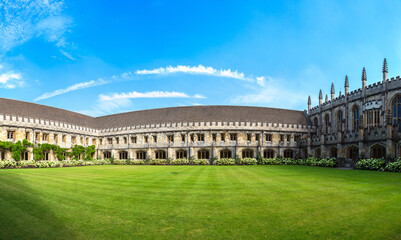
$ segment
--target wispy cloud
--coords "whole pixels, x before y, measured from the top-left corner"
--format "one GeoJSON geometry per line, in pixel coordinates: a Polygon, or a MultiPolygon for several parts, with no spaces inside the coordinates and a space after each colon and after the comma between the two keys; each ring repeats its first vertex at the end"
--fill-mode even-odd
{"type": "Polygon", "coordinates": [[[25,85],[25,83],[23,79],[23,75],[19,72],[11,69],[10,68],[6,63],[6,65],[0,64],[0,88],[9,89],[15,89],[13,88],[21,87],[25,85]]]}
{"type": "Polygon", "coordinates": [[[76,61],[76,59],[69,53],[61,49],[60,48],[60,53],[69,59],[73,61],[76,61]]]}
{"type": "Polygon", "coordinates": [[[101,94],[99,95],[99,99],[102,101],[110,101],[118,99],[125,99],[144,98],[205,98],[205,97],[199,94],[195,94],[194,96],[190,96],[185,93],[181,92],[155,91],[147,92],[143,93],[134,91],[133,92],[125,93],[115,93],[111,95],[107,95],[101,94]]]}
{"type": "Polygon", "coordinates": [[[175,67],[170,66],[158,68],[149,70],[148,69],[138,70],[134,74],[141,75],[165,75],[178,73],[182,73],[198,75],[206,75],[218,77],[223,77],[252,82],[256,82],[257,84],[262,86],[264,81],[264,77],[258,77],[254,78],[252,75],[248,76],[241,72],[236,71],[238,70],[233,71],[230,69],[216,69],[212,67],[206,67],[202,65],[194,66],[187,66],[179,65],[175,67]]]}
{"type": "Polygon", "coordinates": [[[206,97],[199,94],[196,94],[192,96],[182,92],[157,91],[145,92],[144,93],[140,92],[132,91],[134,92],[122,93],[115,93],[110,95],[100,94],[98,99],[95,105],[92,109],[78,111],[78,112],[92,116],[98,116],[115,113],[123,108],[131,107],[133,104],[131,99],[144,98],[186,98],[201,99],[206,97]]]}
{"type": "Polygon", "coordinates": [[[46,99],[59,95],[64,94],[69,92],[92,87],[97,86],[103,85],[108,83],[110,82],[102,79],[97,79],[99,80],[94,80],[86,82],[83,82],[75,84],[63,89],[59,89],[52,92],[47,92],[38,97],[34,99],[34,101],[38,101],[46,99]]]}
{"type": "Polygon", "coordinates": [[[306,104],[307,98],[306,99],[307,94],[294,88],[288,87],[289,86],[284,79],[280,79],[269,77],[263,81],[263,87],[254,89],[248,94],[238,96],[230,99],[230,102],[234,104],[256,105],[260,105],[268,107],[274,107],[294,109],[301,109],[306,104]]]}
{"type": "MultiPolygon", "coordinates": [[[[117,81],[132,80],[137,76],[146,75],[164,75],[176,73],[198,74],[202,75],[206,75],[218,77],[223,77],[241,80],[255,83],[260,86],[263,87],[265,83],[265,76],[260,76],[255,78],[252,76],[245,76],[245,74],[237,71],[238,70],[233,71],[229,69],[225,70],[217,70],[212,67],[205,67],[201,65],[191,67],[179,65],[175,67],[158,68],[151,70],[137,70],[134,72],[129,71],[121,74],[112,76],[109,81],[104,81],[100,84],[92,85],[94,86],[101,85],[117,81]]],[[[150,92],[144,93],[133,92],[127,93],[114,94],[114,96],[99,95],[104,98],[109,98],[113,97],[114,99],[131,98],[138,98],[161,97],[159,96],[167,97],[166,93],[171,94],[171,97],[177,97],[196,98],[200,99],[205,97],[199,94],[192,96],[185,96],[178,92],[150,92]]],[[[57,90],[53,92],[43,94],[43,95],[35,99],[34,101],[38,101],[56,96],[72,91],[77,90],[82,88],[73,88],[72,90],[62,89],[57,90]]],[[[62,50],[60,50],[61,53],[71,60],[76,60],[66,52],[62,50]]],[[[93,81],[89,82],[76,84],[79,85],[88,83],[92,83],[93,81]]],[[[81,87],[86,88],[93,86],[89,85],[88,87],[81,87]]],[[[69,87],[71,88],[76,85],[69,87]]]]}
{"type": "Polygon", "coordinates": [[[65,34],[72,24],[72,19],[69,17],[63,14],[64,6],[64,0],[33,0],[29,1],[23,0],[16,0],[12,1],[6,0],[0,2],[0,54],[3,54],[11,49],[24,43],[33,38],[42,37],[48,41],[54,43],[59,47],[65,47],[66,43],[65,34]]]}
{"type": "Polygon", "coordinates": [[[25,83],[21,80],[22,78],[22,77],[20,73],[8,72],[4,73],[1,73],[0,76],[0,87],[3,88],[9,89],[13,89],[17,87],[21,86],[25,83]]]}

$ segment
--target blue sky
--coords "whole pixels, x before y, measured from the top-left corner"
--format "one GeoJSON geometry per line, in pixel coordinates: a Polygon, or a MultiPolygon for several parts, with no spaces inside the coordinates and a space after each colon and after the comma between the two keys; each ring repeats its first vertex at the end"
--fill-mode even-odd
{"type": "Polygon", "coordinates": [[[345,75],[349,76],[351,90],[361,87],[361,68],[367,67],[368,84],[380,81],[383,58],[387,57],[390,78],[401,74],[401,14],[401,2],[397,1],[174,1],[165,1],[39,0],[2,0],[0,4],[0,93],[2,97],[28,101],[62,108],[94,116],[144,109],[178,106],[207,105],[244,105],[287,108],[301,110],[306,109],[308,95],[312,96],[312,105],[317,104],[319,88],[329,94],[331,83],[335,84],[336,94],[343,88],[345,75]]]}

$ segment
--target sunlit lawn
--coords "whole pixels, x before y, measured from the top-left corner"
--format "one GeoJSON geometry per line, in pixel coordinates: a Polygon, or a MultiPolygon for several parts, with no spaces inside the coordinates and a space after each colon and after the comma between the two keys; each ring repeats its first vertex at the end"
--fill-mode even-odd
{"type": "Polygon", "coordinates": [[[87,167],[45,169],[18,169],[0,170],[0,239],[222,239],[401,239],[401,174],[393,173],[347,170],[300,166],[95,166],[87,167]]]}

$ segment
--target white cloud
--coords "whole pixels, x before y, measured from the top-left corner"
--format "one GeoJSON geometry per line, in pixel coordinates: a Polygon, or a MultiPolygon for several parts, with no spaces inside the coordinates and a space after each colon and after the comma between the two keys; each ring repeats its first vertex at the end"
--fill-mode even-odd
{"type": "Polygon", "coordinates": [[[10,72],[6,72],[4,73],[0,73],[0,88],[11,89],[13,89],[17,87],[21,87],[24,85],[24,81],[22,80],[22,76],[20,73],[10,72]]]}
{"type": "MultiPolygon", "coordinates": [[[[114,114],[117,110],[121,110],[121,108],[127,108],[133,105],[131,99],[144,98],[188,98],[201,99],[206,97],[198,94],[191,96],[185,93],[181,92],[177,92],[171,91],[173,92],[163,91],[153,91],[144,93],[133,91],[134,92],[122,93],[115,93],[110,95],[100,94],[98,99],[95,105],[92,109],[77,111],[81,113],[92,116],[100,116],[108,114],[114,114]]],[[[201,105],[196,103],[195,105],[201,105]]]]}
{"type": "Polygon", "coordinates": [[[179,92],[155,91],[142,93],[134,91],[133,92],[125,93],[115,93],[111,95],[107,95],[101,94],[99,95],[99,99],[102,101],[112,101],[118,99],[124,99],[143,98],[204,98],[204,97],[198,94],[197,94],[192,97],[191,97],[185,93],[179,92]]]}
{"type": "Polygon", "coordinates": [[[252,76],[245,76],[245,74],[236,70],[234,72],[230,69],[225,69],[227,70],[221,69],[219,70],[212,67],[206,67],[202,65],[194,66],[187,66],[179,65],[175,67],[170,66],[163,68],[164,67],[148,70],[147,69],[141,70],[137,70],[134,74],[141,75],[164,75],[178,73],[183,73],[201,75],[206,75],[219,77],[223,77],[241,80],[251,82],[255,82],[262,87],[264,81],[264,77],[256,77],[256,79],[252,76]]]}
{"type": "Polygon", "coordinates": [[[59,89],[52,92],[47,92],[38,97],[33,100],[36,101],[47,99],[52,97],[81,89],[89,88],[91,87],[103,85],[109,83],[109,81],[106,81],[102,79],[97,79],[99,80],[94,80],[86,82],[78,83],[63,89],[59,89]]]}
{"type": "Polygon", "coordinates": [[[4,83],[8,83],[7,82],[14,79],[17,80],[21,79],[21,75],[20,74],[12,73],[4,73],[0,75],[0,83],[6,84],[4,83]]]}
{"type": "Polygon", "coordinates": [[[77,60],[72,56],[72,55],[65,51],[61,49],[60,48],[60,53],[69,59],[73,61],[77,60]]]}
{"type": "Polygon", "coordinates": [[[64,0],[4,0],[0,2],[0,54],[4,53],[32,39],[40,36],[46,39],[47,41],[55,43],[59,47],[64,47],[66,44],[65,34],[72,25],[72,19],[63,14],[64,6],[64,0]]]}
{"type": "Polygon", "coordinates": [[[263,87],[264,85],[265,87],[265,77],[263,76],[261,77],[257,77],[256,80],[258,85],[263,87]]]}
{"type": "Polygon", "coordinates": [[[264,84],[262,88],[256,88],[248,94],[237,96],[230,100],[233,104],[248,105],[260,105],[268,107],[273,107],[293,109],[301,109],[306,106],[308,94],[291,87],[284,79],[278,79],[267,77],[267,82],[264,81],[264,84]]]}
{"type": "Polygon", "coordinates": [[[115,113],[115,110],[118,109],[132,106],[132,104],[131,100],[127,99],[116,99],[108,101],[104,101],[100,99],[98,99],[95,105],[92,109],[86,110],[76,111],[82,114],[86,114],[87,115],[96,117],[97,116],[101,116],[103,115],[115,113]]]}

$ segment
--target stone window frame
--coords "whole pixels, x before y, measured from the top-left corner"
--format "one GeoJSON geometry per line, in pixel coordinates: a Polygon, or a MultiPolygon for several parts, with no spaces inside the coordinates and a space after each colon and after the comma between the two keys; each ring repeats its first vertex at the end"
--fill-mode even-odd
{"type": "Polygon", "coordinates": [[[187,151],[185,150],[179,149],[181,150],[177,150],[176,153],[176,159],[188,158],[187,157],[187,151]]]}
{"type": "Polygon", "coordinates": [[[146,157],[146,151],[140,150],[138,151],[136,151],[136,159],[141,160],[146,160],[147,155],[146,157]]]}
{"type": "Polygon", "coordinates": [[[167,155],[165,150],[156,150],[155,153],[155,159],[167,159],[167,155]]]}
{"type": "Polygon", "coordinates": [[[232,158],[232,151],[228,149],[224,149],[220,151],[220,158],[232,158]]]}
{"type": "Polygon", "coordinates": [[[253,158],[254,156],[254,150],[250,149],[243,149],[241,153],[243,159],[244,158],[253,158]]]}
{"type": "Polygon", "coordinates": [[[198,159],[210,159],[210,151],[205,149],[202,149],[197,151],[197,155],[198,159]]]}

